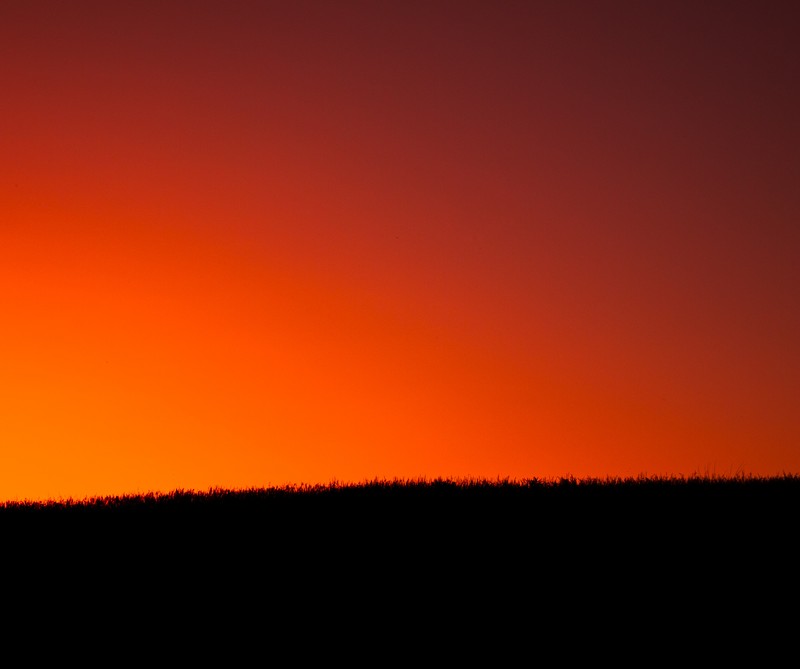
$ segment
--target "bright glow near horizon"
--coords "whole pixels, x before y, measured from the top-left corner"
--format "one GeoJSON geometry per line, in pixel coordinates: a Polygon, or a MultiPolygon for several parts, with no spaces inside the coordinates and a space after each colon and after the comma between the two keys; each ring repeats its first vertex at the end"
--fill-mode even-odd
{"type": "Polygon", "coordinates": [[[684,1],[653,8],[636,3],[344,2],[70,3],[38,0],[0,4],[1,141],[0,193],[0,499],[28,499],[399,478],[524,478],[715,474],[777,475],[800,472],[798,213],[798,10],[790,3],[771,4],[769,13],[740,2],[705,8],[684,1]]]}

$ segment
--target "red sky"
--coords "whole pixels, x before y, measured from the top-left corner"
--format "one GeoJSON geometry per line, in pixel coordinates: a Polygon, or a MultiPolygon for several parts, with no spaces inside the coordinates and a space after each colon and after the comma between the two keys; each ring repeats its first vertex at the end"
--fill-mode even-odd
{"type": "Polygon", "coordinates": [[[393,478],[782,474],[800,472],[800,85],[800,6],[792,2],[475,1],[329,2],[2,0],[0,9],[0,499],[28,499],[393,478]]]}

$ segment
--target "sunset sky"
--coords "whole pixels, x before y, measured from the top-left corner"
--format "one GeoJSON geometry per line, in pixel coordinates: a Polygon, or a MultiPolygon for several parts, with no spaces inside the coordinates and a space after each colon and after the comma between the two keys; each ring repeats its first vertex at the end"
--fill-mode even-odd
{"type": "Polygon", "coordinates": [[[800,473],[800,2],[679,1],[327,0],[0,0],[0,501],[404,478],[541,478],[800,473]]]}

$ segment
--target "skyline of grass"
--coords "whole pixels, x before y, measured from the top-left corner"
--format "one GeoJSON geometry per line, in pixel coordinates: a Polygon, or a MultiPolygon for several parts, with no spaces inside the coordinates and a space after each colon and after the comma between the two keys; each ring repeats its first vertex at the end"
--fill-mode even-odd
{"type": "Polygon", "coordinates": [[[473,492],[482,490],[497,491],[548,491],[580,488],[603,489],[630,489],[642,486],[680,488],[699,484],[734,485],[797,485],[800,489],[800,474],[786,473],[771,475],[758,475],[739,472],[728,475],[707,472],[688,474],[588,477],[573,476],[516,478],[504,477],[489,478],[473,477],[457,477],[375,478],[358,482],[344,482],[334,479],[326,483],[301,483],[269,486],[257,486],[237,488],[213,487],[206,489],[177,488],[167,491],[154,491],[107,495],[88,496],[83,498],[61,497],[43,500],[25,499],[12,499],[0,501],[0,511],[18,509],[90,507],[108,507],[124,505],[169,503],[178,500],[195,500],[212,501],[231,497],[255,499],[329,495],[341,492],[348,493],[408,490],[473,492]]]}

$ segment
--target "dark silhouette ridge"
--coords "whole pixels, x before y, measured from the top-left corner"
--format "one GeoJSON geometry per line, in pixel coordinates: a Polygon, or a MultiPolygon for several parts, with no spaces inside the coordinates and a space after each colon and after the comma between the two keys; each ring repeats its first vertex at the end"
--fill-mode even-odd
{"type": "Polygon", "coordinates": [[[268,609],[282,620],[350,635],[365,630],[403,642],[406,634],[437,633],[445,622],[480,635],[490,628],[525,639],[532,629],[557,628],[561,621],[573,628],[615,630],[619,624],[644,634],[653,632],[653,622],[703,630],[711,617],[737,625],[771,613],[796,585],[800,556],[795,546],[800,494],[800,476],[719,478],[526,481],[377,481],[356,485],[300,486],[273,489],[190,491],[50,503],[8,503],[0,507],[0,535],[3,541],[6,572],[19,583],[34,583],[68,601],[91,599],[104,616],[133,602],[147,611],[157,610],[161,616],[211,617],[218,630],[234,621],[247,624],[268,609]]]}
{"type": "Polygon", "coordinates": [[[349,545],[382,541],[408,545],[418,542],[445,547],[467,542],[516,544],[519,548],[556,539],[569,543],[581,540],[605,543],[690,538],[697,546],[710,541],[763,540],[765,533],[784,531],[791,526],[800,501],[800,476],[786,475],[777,477],[678,477],[610,479],[508,480],[391,480],[349,484],[307,485],[240,490],[214,489],[204,492],[177,490],[167,493],[46,502],[8,502],[0,507],[0,528],[7,533],[47,527],[50,534],[101,531],[109,538],[116,534],[175,543],[206,538],[211,544],[234,540],[254,545],[297,545],[313,541],[349,545]]]}
{"type": "Polygon", "coordinates": [[[528,479],[484,479],[476,478],[454,479],[443,478],[425,479],[376,479],[359,483],[342,483],[334,480],[327,484],[301,484],[270,487],[254,487],[241,489],[213,488],[206,491],[179,489],[164,493],[131,494],[127,495],[41,501],[13,500],[0,503],[0,511],[68,509],[131,506],[170,505],[178,501],[219,503],[234,500],[238,502],[271,499],[303,498],[311,499],[399,497],[432,499],[456,496],[479,496],[485,499],[501,496],[529,497],[533,495],[593,494],[612,495],[633,492],[637,494],[669,493],[692,494],[699,491],[716,495],[724,491],[739,495],[744,490],[771,492],[793,489],[800,484],[800,474],[785,474],[773,476],[740,475],[730,476],[705,475],[584,478],[568,476],[555,479],[532,478],[528,479]]]}

